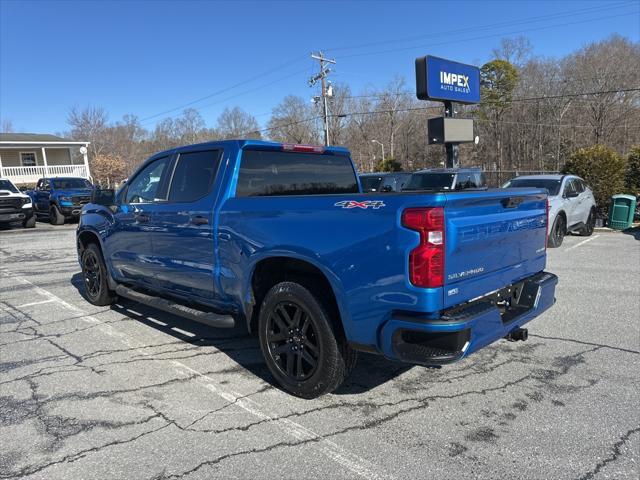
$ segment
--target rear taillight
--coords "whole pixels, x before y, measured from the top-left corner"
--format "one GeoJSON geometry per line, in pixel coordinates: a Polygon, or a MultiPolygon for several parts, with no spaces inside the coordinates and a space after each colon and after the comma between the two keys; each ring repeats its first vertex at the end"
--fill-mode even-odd
{"type": "Polygon", "coordinates": [[[308,153],[320,153],[318,154],[324,153],[325,149],[321,146],[308,145],[292,144],[282,144],[282,150],[285,151],[301,152],[308,153]]]}
{"type": "Polygon", "coordinates": [[[431,208],[412,208],[404,210],[402,214],[402,225],[406,228],[420,232],[420,245],[410,252],[409,259],[409,276],[412,284],[419,287],[430,288],[441,287],[444,282],[445,231],[444,220],[444,210],[441,206],[431,208]]]}
{"type": "Polygon", "coordinates": [[[549,219],[550,203],[548,198],[547,196],[546,203],[546,229],[545,244],[545,248],[546,250],[548,245],[549,229],[549,219]]]}

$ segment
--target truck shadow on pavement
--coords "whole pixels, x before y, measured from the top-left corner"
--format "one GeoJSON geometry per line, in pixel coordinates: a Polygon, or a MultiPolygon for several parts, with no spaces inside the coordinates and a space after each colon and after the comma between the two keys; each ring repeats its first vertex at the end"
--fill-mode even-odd
{"type": "MultiPolygon", "coordinates": [[[[122,298],[118,302],[110,306],[111,310],[127,318],[138,322],[193,346],[202,349],[203,357],[211,353],[205,347],[212,347],[225,354],[238,365],[238,369],[225,370],[225,373],[249,373],[278,388],[263,359],[257,336],[248,334],[243,320],[237,321],[233,329],[220,329],[200,323],[122,298]]],[[[333,393],[339,395],[363,393],[392,380],[414,366],[393,362],[376,355],[360,353],[357,364],[349,379],[333,393]]],[[[70,281],[84,299],[85,297],[81,273],[75,273],[70,281]]],[[[164,354],[162,360],[171,359],[164,354]]],[[[212,361],[215,361],[215,356],[211,355],[212,361]]]]}

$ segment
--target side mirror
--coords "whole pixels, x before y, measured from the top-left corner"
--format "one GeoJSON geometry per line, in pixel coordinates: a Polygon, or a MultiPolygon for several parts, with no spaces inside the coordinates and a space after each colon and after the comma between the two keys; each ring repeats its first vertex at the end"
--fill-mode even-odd
{"type": "Polygon", "coordinates": [[[580,195],[578,194],[580,193],[573,191],[575,192],[569,192],[564,196],[567,198],[574,198],[580,195]]]}
{"type": "Polygon", "coordinates": [[[92,195],[91,203],[102,205],[108,207],[115,205],[115,191],[112,189],[99,189],[97,188],[93,190],[92,195]]]}

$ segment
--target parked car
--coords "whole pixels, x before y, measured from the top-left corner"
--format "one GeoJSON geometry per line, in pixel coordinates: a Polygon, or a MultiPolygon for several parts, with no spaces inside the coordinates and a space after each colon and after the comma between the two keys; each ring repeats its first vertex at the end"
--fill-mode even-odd
{"type": "Polygon", "coordinates": [[[405,191],[456,191],[470,189],[481,189],[487,187],[486,179],[484,173],[478,168],[435,168],[421,170],[413,173],[411,177],[403,189],[405,191]]]}
{"type": "Polygon", "coordinates": [[[394,173],[367,173],[359,175],[361,185],[363,192],[381,192],[381,193],[401,191],[412,174],[409,173],[392,172],[394,173]]]}
{"type": "Polygon", "coordinates": [[[78,219],[83,205],[90,202],[92,192],[94,188],[90,181],[84,178],[76,177],[54,177],[52,178],[43,178],[39,179],[34,190],[30,190],[26,192],[32,199],[36,215],[40,217],[47,217],[52,225],[62,225],[67,220],[78,219]]]}
{"type": "Polygon", "coordinates": [[[31,200],[29,196],[23,193],[8,179],[0,178],[0,224],[4,225],[14,223],[21,222],[23,227],[28,228],[34,228],[36,225],[36,221],[31,200]]]}
{"type": "Polygon", "coordinates": [[[591,189],[581,178],[573,175],[534,175],[517,177],[505,183],[502,188],[545,188],[549,194],[549,223],[551,227],[549,231],[548,246],[553,247],[560,247],[566,234],[570,232],[574,232],[580,235],[589,236],[593,233],[596,219],[596,205],[595,198],[591,189]]]}
{"type": "Polygon", "coordinates": [[[503,337],[524,340],[527,332],[522,326],[553,305],[557,276],[544,271],[546,259],[547,193],[540,189],[381,194],[362,194],[349,153],[345,148],[280,144],[253,140],[213,142],[177,148],[156,154],[140,166],[117,195],[111,190],[95,190],[94,202],[83,207],[77,234],[77,248],[87,300],[95,305],[109,305],[121,296],[215,326],[228,327],[238,323],[257,335],[268,368],[282,388],[306,399],[337,389],[353,368],[358,350],[413,364],[440,365],[456,361],[503,337]],[[211,311],[230,313],[227,318],[211,311]]]}

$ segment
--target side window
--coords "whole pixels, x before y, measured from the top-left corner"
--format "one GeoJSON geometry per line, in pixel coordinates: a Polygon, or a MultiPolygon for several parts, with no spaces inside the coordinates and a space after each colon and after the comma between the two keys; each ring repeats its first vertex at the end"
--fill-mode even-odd
{"type": "Polygon", "coordinates": [[[184,153],[180,153],[172,178],[168,200],[171,202],[192,202],[205,196],[209,193],[214,181],[218,167],[221,154],[221,150],[213,150],[209,151],[204,151],[184,153]]]}
{"type": "Polygon", "coordinates": [[[49,179],[45,179],[42,181],[42,185],[41,189],[46,191],[51,190],[51,183],[49,179]]]}
{"type": "Polygon", "coordinates": [[[129,183],[126,194],[125,203],[150,203],[157,199],[161,193],[160,189],[165,171],[169,162],[169,157],[164,157],[149,164],[135,176],[133,180],[129,183]]]}
{"type": "Polygon", "coordinates": [[[564,195],[567,196],[575,192],[575,188],[574,183],[572,179],[570,179],[565,182],[564,195]]]}
{"type": "Polygon", "coordinates": [[[578,193],[580,193],[584,192],[584,187],[583,182],[579,179],[575,179],[573,180],[575,187],[574,187],[578,193]]]}
{"type": "Polygon", "coordinates": [[[455,190],[461,190],[471,188],[476,188],[475,182],[473,180],[471,174],[459,174],[456,181],[455,190]]]}
{"type": "Polygon", "coordinates": [[[37,190],[41,190],[42,189],[43,181],[41,178],[40,180],[38,180],[37,184],[35,189],[37,190]]]}

